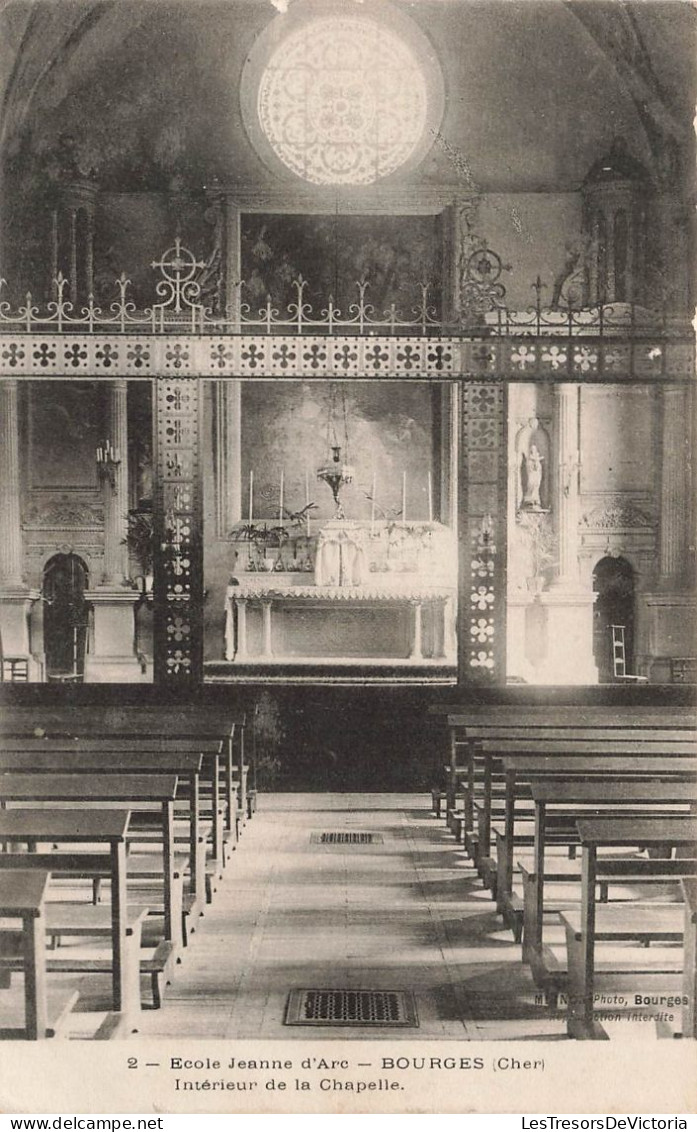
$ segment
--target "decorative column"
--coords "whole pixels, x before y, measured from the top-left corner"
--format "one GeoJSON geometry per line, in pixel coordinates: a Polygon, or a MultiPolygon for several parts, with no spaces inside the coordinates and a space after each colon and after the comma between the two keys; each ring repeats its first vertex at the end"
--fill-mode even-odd
{"type": "Polygon", "coordinates": [[[233,527],[242,517],[241,418],[241,382],[237,379],[226,379],[215,382],[216,478],[216,509],[218,538],[228,540],[233,527]]]}
{"type": "Polygon", "coordinates": [[[203,674],[203,525],[199,448],[201,408],[201,384],[198,379],[176,378],[157,378],[156,383],[156,475],[154,499],[156,532],[154,561],[155,633],[155,682],[175,694],[187,693],[201,683],[203,674]]]}
{"type": "Polygon", "coordinates": [[[4,587],[21,585],[23,576],[19,462],[18,427],[18,384],[16,380],[3,380],[0,384],[0,515],[2,519],[2,538],[0,542],[0,584],[4,587]]]}
{"type": "Polygon", "coordinates": [[[690,536],[694,529],[691,476],[693,399],[689,387],[682,385],[668,384],[661,389],[662,415],[659,556],[659,574],[656,592],[644,594],[648,610],[648,652],[651,658],[650,679],[655,682],[672,683],[677,662],[694,655],[696,620],[695,598],[690,580],[693,550],[690,545],[690,536]]]}
{"type": "Polygon", "coordinates": [[[690,457],[688,390],[684,385],[668,385],[662,388],[662,447],[660,527],[660,589],[673,590],[683,585],[687,570],[690,483],[689,479],[690,457]]]}
{"type": "Polygon", "coordinates": [[[269,658],[273,655],[272,648],[271,620],[272,604],[271,600],[265,600],[261,602],[262,616],[262,657],[269,658]]]}
{"type": "Polygon", "coordinates": [[[105,520],[104,533],[104,570],[101,585],[85,594],[94,611],[94,628],[92,646],[85,663],[85,682],[143,682],[144,675],[135,653],[135,627],[133,609],[138,595],[126,584],[127,564],[127,549],[123,542],[127,531],[128,493],[128,458],[127,383],[124,379],[109,383],[108,439],[117,455],[113,484],[106,479],[103,484],[105,520]]]}
{"type": "Polygon", "coordinates": [[[461,385],[461,433],[458,493],[459,528],[458,681],[459,686],[505,684],[506,639],[505,628],[506,591],[505,580],[506,541],[506,460],[505,389],[502,383],[463,381],[461,385]]]}
{"type": "Polygon", "coordinates": [[[599,680],[593,654],[593,611],[594,595],[591,589],[581,583],[579,565],[579,531],[580,509],[579,483],[580,469],[579,434],[579,385],[572,383],[558,383],[554,390],[554,447],[556,451],[553,513],[557,538],[557,567],[556,576],[549,590],[539,596],[547,618],[546,629],[547,653],[544,665],[538,670],[540,683],[578,684],[595,684],[599,680]]]}
{"type": "MultiPolygon", "coordinates": [[[[226,540],[233,525],[242,518],[241,488],[241,383],[237,378],[215,382],[216,434],[217,529],[219,538],[226,540]]],[[[240,208],[228,192],[213,184],[207,190],[207,196],[211,204],[210,210],[215,218],[216,235],[214,241],[218,258],[220,313],[228,320],[236,322],[240,317],[241,248],[240,239],[240,208]]]]}
{"type": "Polygon", "coordinates": [[[554,584],[555,588],[574,590],[579,586],[579,537],[578,533],[579,515],[579,387],[571,382],[555,385],[555,430],[557,457],[556,464],[555,507],[558,544],[558,559],[557,574],[554,584]]]}
{"type": "Polygon", "coordinates": [[[2,525],[2,538],[0,542],[0,630],[4,655],[8,658],[26,661],[28,680],[41,679],[40,663],[32,656],[30,635],[29,618],[32,603],[39,597],[39,592],[30,590],[23,582],[23,542],[21,522],[18,414],[18,383],[14,380],[3,380],[0,384],[0,521],[2,525]]]}
{"type": "Polygon", "coordinates": [[[127,533],[128,491],[128,457],[127,392],[127,381],[122,380],[111,382],[109,393],[109,439],[119,458],[114,474],[114,485],[105,484],[105,526],[104,573],[102,582],[104,586],[122,586],[127,573],[126,548],[123,543],[127,533]]]}
{"type": "Polygon", "coordinates": [[[422,603],[418,601],[411,602],[412,616],[412,638],[410,654],[410,659],[417,660],[423,659],[422,642],[422,603]]]}

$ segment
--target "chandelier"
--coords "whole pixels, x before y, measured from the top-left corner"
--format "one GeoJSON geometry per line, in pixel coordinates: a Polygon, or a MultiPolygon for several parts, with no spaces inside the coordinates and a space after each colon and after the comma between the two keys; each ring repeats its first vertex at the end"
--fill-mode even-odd
{"type": "Polygon", "coordinates": [[[352,482],[354,475],[354,469],[350,462],[347,407],[345,391],[342,387],[339,406],[336,385],[331,392],[327,425],[327,449],[331,456],[324,465],[317,469],[317,480],[329,484],[335,504],[335,519],[346,519],[345,512],[339,497],[343,486],[352,482]],[[343,435],[343,444],[341,443],[337,429],[337,420],[340,415],[343,435]]]}

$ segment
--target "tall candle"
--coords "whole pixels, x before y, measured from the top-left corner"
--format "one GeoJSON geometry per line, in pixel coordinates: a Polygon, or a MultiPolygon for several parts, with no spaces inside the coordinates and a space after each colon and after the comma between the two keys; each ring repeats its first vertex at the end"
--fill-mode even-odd
{"type": "Polygon", "coordinates": [[[284,501],[284,470],[281,469],[279,499],[279,525],[283,523],[284,501]]]}
{"type": "Polygon", "coordinates": [[[432,475],[430,470],[428,473],[428,519],[430,524],[433,520],[433,506],[432,483],[432,475]]]}
{"type": "Polygon", "coordinates": [[[407,476],[406,471],[403,472],[402,487],[402,521],[405,522],[406,520],[406,488],[407,476]]]}
{"type": "Polygon", "coordinates": [[[254,475],[253,470],[250,470],[249,485],[249,523],[251,526],[253,519],[253,493],[254,475]]]}
{"type": "Polygon", "coordinates": [[[310,512],[309,507],[310,503],[309,482],[309,472],[306,467],[305,478],[305,493],[306,515],[306,533],[308,538],[310,535],[310,512]]]}

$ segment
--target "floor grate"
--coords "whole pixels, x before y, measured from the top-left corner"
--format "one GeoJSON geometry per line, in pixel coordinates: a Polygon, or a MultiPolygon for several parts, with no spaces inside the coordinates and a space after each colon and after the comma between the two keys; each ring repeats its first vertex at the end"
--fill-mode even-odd
{"type": "Polygon", "coordinates": [[[299,989],[290,992],[287,1003],[284,1025],[394,1027],[418,1027],[419,1023],[414,996],[411,992],[391,990],[310,989],[299,989]]]}
{"type": "Polygon", "coordinates": [[[336,831],[332,832],[311,833],[311,842],[315,844],[332,845],[370,845],[383,843],[383,835],[375,833],[362,831],[336,831]]]}

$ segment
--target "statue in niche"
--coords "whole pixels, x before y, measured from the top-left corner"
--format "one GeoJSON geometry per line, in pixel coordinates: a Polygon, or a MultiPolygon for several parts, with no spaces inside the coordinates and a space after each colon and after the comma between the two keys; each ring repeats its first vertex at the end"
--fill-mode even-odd
{"type": "Polygon", "coordinates": [[[538,510],[542,508],[541,497],[541,489],[544,458],[535,444],[532,444],[527,456],[523,455],[522,462],[522,482],[523,494],[522,505],[524,509],[538,510]]]}
{"type": "Polygon", "coordinates": [[[516,440],[517,456],[517,511],[522,512],[545,512],[549,510],[549,441],[546,431],[536,418],[531,418],[527,425],[522,428],[516,440]]]}

